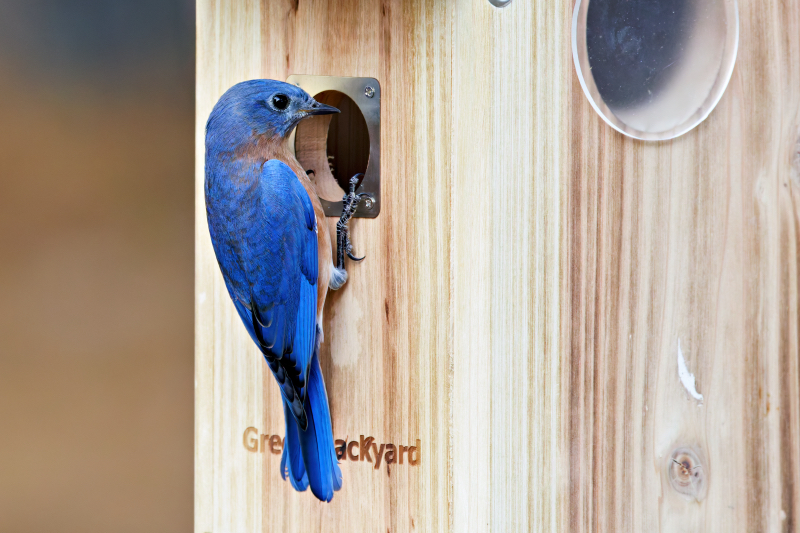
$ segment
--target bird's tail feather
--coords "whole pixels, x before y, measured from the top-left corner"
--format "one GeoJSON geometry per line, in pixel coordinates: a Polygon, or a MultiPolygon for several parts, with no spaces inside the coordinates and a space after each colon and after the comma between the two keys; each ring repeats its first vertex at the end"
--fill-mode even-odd
{"type": "Polygon", "coordinates": [[[308,424],[306,431],[300,429],[291,410],[284,401],[284,412],[286,423],[286,431],[283,454],[281,462],[281,473],[284,479],[288,477],[296,491],[303,491],[310,486],[312,492],[318,499],[328,502],[332,500],[334,491],[338,491],[342,485],[342,475],[339,467],[333,440],[331,420],[326,390],[322,375],[318,357],[321,330],[317,328],[317,339],[310,363],[307,389],[304,407],[308,424]]]}
{"type": "Polygon", "coordinates": [[[290,408],[284,399],[283,404],[286,428],[283,451],[280,468],[282,477],[285,481],[288,477],[295,490],[300,491],[305,491],[308,487],[309,483],[304,464],[300,442],[299,429],[296,420],[293,415],[290,408]]]}
{"type": "Polygon", "coordinates": [[[319,499],[327,502],[332,500],[334,491],[338,491],[342,485],[342,475],[339,467],[333,440],[331,420],[326,390],[319,363],[317,347],[314,352],[311,362],[305,406],[309,426],[305,432],[298,429],[300,444],[310,487],[313,494],[319,499]]]}

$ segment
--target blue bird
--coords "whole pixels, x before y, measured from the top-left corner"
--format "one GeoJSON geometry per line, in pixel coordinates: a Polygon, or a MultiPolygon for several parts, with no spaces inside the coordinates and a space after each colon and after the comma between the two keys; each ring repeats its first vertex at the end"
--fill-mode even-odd
{"type": "Polygon", "coordinates": [[[287,138],[299,121],[309,116],[336,113],[338,109],[318,102],[299,87],[273,80],[252,80],[234,85],[217,102],[207,122],[205,192],[207,218],[213,247],[229,294],[247,331],[262,353],[279,386],[283,402],[286,429],[280,474],[299,492],[309,487],[318,499],[328,502],[343,483],[334,445],[327,395],[319,362],[319,347],[323,337],[322,312],[328,288],[340,288],[348,278],[345,271],[333,265],[330,238],[321,204],[305,171],[288,149],[287,138]]]}

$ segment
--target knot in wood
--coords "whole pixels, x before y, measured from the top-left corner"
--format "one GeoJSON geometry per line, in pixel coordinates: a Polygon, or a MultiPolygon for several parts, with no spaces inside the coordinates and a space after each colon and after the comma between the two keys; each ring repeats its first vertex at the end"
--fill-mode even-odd
{"type": "Polygon", "coordinates": [[[688,499],[700,501],[705,497],[707,481],[707,472],[699,453],[688,447],[679,447],[674,450],[670,456],[667,466],[667,475],[670,485],[674,490],[688,499]]]}

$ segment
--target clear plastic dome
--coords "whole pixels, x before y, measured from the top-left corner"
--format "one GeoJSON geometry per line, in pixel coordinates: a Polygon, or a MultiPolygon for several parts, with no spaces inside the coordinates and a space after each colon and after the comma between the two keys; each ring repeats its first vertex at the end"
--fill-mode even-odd
{"type": "Polygon", "coordinates": [[[572,37],[573,57],[580,82],[593,107],[608,124],[626,135],[643,140],[666,140],[679,136],[695,127],[707,117],[719,101],[730,79],[736,58],[738,42],[738,11],[736,0],[577,0],[573,16],[572,37]]]}

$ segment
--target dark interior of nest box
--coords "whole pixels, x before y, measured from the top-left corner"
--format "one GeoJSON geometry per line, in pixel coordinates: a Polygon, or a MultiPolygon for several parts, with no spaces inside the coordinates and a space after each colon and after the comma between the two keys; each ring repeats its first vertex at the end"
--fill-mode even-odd
{"type": "Polygon", "coordinates": [[[358,173],[365,173],[369,158],[369,135],[366,122],[359,108],[351,98],[338,91],[325,91],[313,96],[317,101],[336,107],[341,111],[339,114],[314,116],[303,121],[298,125],[295,138],[296,157],[305,170],[314,170],[311,179],[315,182],[318,195],[327,201],[341,201],[351,177],[358,173]]]}

